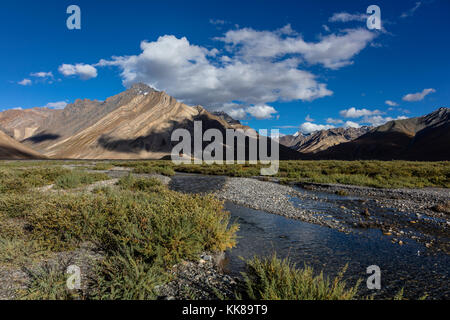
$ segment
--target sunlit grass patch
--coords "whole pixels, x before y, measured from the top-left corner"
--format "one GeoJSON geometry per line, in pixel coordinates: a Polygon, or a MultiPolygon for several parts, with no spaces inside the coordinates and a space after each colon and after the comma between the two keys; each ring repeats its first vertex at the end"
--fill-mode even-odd
{"type": "Polygon", "coordinates": [[[175,174],[173,167],[173,163],[170,161],[156,160],[154,161],[117,161],[112,163],[116,166],[120,166],[125,167],[132,168],[133,173],[162,174],[160,175],[171,176],[175,174]]]}
{"type": "Polygon", "coordinates": [[[79,187],[85,185],[91,184],[95,182],[109,179],[109,176],[103,173],[91,173],[81,170],[71,170],[63,174],[62,174],[55,179],[55,186],[59,188],[66,189],[70,189],[79,187]]]}

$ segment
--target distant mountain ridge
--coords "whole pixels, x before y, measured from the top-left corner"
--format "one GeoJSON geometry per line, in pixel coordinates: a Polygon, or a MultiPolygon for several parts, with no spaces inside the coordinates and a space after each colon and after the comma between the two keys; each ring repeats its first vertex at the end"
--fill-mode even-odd
{"type": "Polygon", "coordinates": [[[241,123],[240,121],[233,118],[229,115],[226,113],[222,111],[216,111],[210,113],[224,120],[228,123],[232,125],[240,125],[241,123]]]}
{"type": "Polygon", "coordinates": [[[280,143],[285,145],[299,152],[306,153],[316,153],[328,149],[329,147],[353,140],[368,132],[372,128],[367,126],[363,126],[358,128],[349,127],[347,128],[335,128],[317,131],[307,135],[298,132],[294,135],[284,136],[280,138],[280,143]]]}
{"type": "Polygon", "coordinates": [[[331,147],[308,158],[321,159],[338,159],[347,160],[364,159],[393,160],[416,160],[431,161],[450,160],[450,108],[440,108],[437,110],[424,116],[406,119],[389,121],[385,124],[371,130],[365,134],[354,140],[331,147]]]}

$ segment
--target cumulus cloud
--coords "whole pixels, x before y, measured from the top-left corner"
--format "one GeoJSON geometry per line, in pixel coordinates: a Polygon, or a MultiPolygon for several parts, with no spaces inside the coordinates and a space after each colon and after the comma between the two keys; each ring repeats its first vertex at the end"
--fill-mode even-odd
{"type": "Polygon", "coordinates": [[[340,111],[340,115],[345,118],[357,118],[365,116],[370,116],[378,114],[381,114],[381,111],[377,110],[373,110],[373,111],[363,108],[364,109],[357,109],[353,107],[351,107],[351,108],[343,110],[340,111]]]}
{"type": "Polygon", "coordinates": [[[36,73],[32,73],[29,75],[35,77],[40,78],[53,78],[53,73],[51,72],[34,72],[36,73]]]}
{"type": "Polygon", "coordinates": [[[305,134],[308,134],[317,131],[323,130],[327,130],[335,127],[332,125],[327,125],[315,124],[310,122],[306,122],[302,124],[301,123],[299,130],[301,132],[305,134]]]}
{"type": "Polygon", "coordinates": [[[425,89],[421,92],[416,93],[412,93],[405,95],[402,99],[402,100],[410,102],[414,102],[423,100],[428,94],[436,92],[436,90],[432,88],[428,88],[430,89],[425,89]]]}
{"type": "Polygon", "coordinates": [[[271,118],[273,114],[277,113],[277,112],[273,107],[266,105],[255,105],[257,106],[248,107],[246,110],[249,114],[255,118],[260,119],[267,119],[271,118]]]}
{"type": "Polygon", "coordinates": [[[63,109],[67,106],[67,102],[63,101],[59,101],[57,102],[51,102],[47,103],[44,107],[52,109],[63,109]]]}
{"type": "Polygon", "coordinates": [[[341,12],[339,13],[335,13],[329,18],[329,22],[340,22],[359,21],[366,21],[368,16],[365,14],[361,14],[355,13],[357,14],[352,14],[345,12],[341,12]]]}
{"type": "Polygon", "coordinates": [[[407,119],[407,117],[405,116],[399,116],[395,118],[389,117],[385,117],[378,115],[374,116],[366,116],[362,119],[362,123],[367,123],[373,126],[379,126],[384,124],[387,122],[394,120],[398,120],[407,119]]]}
{"type": "Polygon", "coordinates": [[[123,70],[121,74],[125,87],[137,82],[143,82],[159,90],[163,90],[189,104],[199,104],[209,107],[222,106],[233,101],[240,101],[247,106],[254,105],[263,105],[269,102],[298,100],[309,101],[333,94],[323,83],[319,83],[312,73],[298,69],[299,60],[287,58],[274,61],[268,59],[248,60],[236,55],[218,57],[218,49],[211,50],[191,44],[185,37],[181,38],[166,35],[153,42],[141,42],[142,53],[136,56],[114,57],[110,60],[101,60],[96,66],[117,66],[123,70]]]}
{"type": "Polygon", "coordinates": [[[423,4],[420,2],[416,2],[415,6],[408,10],[404,12],[399,16],[402,18],[406,18],[411,16],[414,15],[415,11],[423,4]]]}
{"type": "Polygon", "coordinates": [[[386,100],[385,103],[386,104],[392,107],[394,106],[398,106],[398,103],[395,102],[390,100],[386,100]]]}
{"type": "Polygon", "coordinates": [[[332,124],[342,124],[343,122],[344,121],[340,119],[328,118],[326,120],[327,123],[332,124]]]}
{"type": "Polygon", "coordinates": [[[82,80],[86,80],[97,77],[97,70],[94,66],[87,64],[80,63],[75,65],[69,64],[63,64],[59,66],[58,71],[65,76],[75,76],[73,75],[79,76],[82,80]]]}
{"type": "Polygon", "coordinates": [[[319,64],[331,69],[338,69],[342,67],[353,63],[352,58],[368,45],[377,35],[364,28],[353,29],[349,29],[339,34],[331,34],[320,38],[318,42],[306,42],[301,35],[296,35],[289,25],[281,29],[274,31],[259,31],[249,28],[227,31],[224,36],[216,39],[224,42],[227,46],[228,50],[237,50],[236,54],[246,61],[253,61],[260,58],[274,58],[286,55],[297,55],[310,64],[319,64]]]}
{"type": "Polygon", "coordinates": [[[288,25],[280,29],[272,31],[259,31],[249,28],[230,30],[222,36],[214,39],[224,44],[224,50],[207,48],[190,43],[186,37],[178,38],[172,35],[161,36],[155,41],[141,41],[141,51],[138,55],[122,56],[114,56],[110,59],[102,59],[94,67],[114,66],[120,68],[123,84],[127,87],[137,82],[143,82],[158,90],[162,90],[186,103],[195,105],[199,104],[211,109],[221,108],[230,114],[236,109],[234,113],[242,118],[257,106],[264,106],[275,101],[310,101],[332,95],[332,91],[328,89],[325,83],[321,83],[313,73],[303,70],[305,65],[319,64],[326,68],[337,69],[353,63],[353,58],[377,36],[366,29],[353,29],[325,36],[314,42],[307,42],[288,25]]]}
{"type": "Polygon", "coordinates": [[[355,128],[359,128],[360,126],[361,125],[357,123],[352,121],[346,121],[344,125],[345,128],[350,128],[348,127],[355,128]]]}
{"type": "Polygon", "coordinates": [[[18,84],[23,86],[27,86],[32,84],[32,81],[29,79],[26,78],[18,82],[18,84]]]}

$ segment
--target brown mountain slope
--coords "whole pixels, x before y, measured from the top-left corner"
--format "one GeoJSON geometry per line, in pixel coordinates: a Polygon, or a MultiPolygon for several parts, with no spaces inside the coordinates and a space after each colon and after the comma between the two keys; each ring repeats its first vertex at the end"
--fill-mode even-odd
{"type": "Polygon", "coordinates": [[[7,159],[39,159],[44,158],[40,154],[33,150],[23,145],[6,134],[0,130],[0,159],[4,160],[7,159]]]}
{"type": "Polygon", "coordinates": [[[318,159],[340,159],[351,160],[355,159],[404,160],[450,160],[450,109],[446,108],[441,108],[425,116],[401,120],[397,120],[391,121],[370,131],[366,134],[353,141],[337,145],[326,150],[316,154],[313,158],[318,159]]]}
{"type": "Polygon", "coordinates": [[[308,135],[304,135],[299,132],[295,135],[285,136],[280,139],[280,143],[281,143],[297,151],[304,153],[314,153],[325,150],[332,146],[351,141],[368,132],[372,128],[365,126],[358,128],[336,128],[314,132],[308,135]]]}
{"type": "Polygon", "coordinates": [[[56,113],[62,112],[62,110],[54,110],[46,108],[34,108],[30,109],[22,110],[13,109],[0,112],[0,125],[5,133],[19,141],[23,140],[34,135],[39,128],[42,127],[46,120],[51,117],[56,113]]]}
{"type": "MultiPolygon", "coordinates": [[[[102,102],[86,100],[78,100],[73,104],[69,105],[63,110],[52,110],[46,118],[31,124],[38,127],[34,130],[35,134],[23,141],[25,144],[49,157],[56,158],[95,159],[156,159],[168,156],[176,143],[171,141],[171,133],[178,128],[185,128],[193,132],[193,121],[201,120],[203,124],[203,131],[212,128],[216,128],[223,132],[229,128],[247,128],[238,123],[229,123],[220,117],[214,115],[199,106],[192,107],[179,102],[165,93],[156,91],[144,84],[136,84],[131,88],[102,102]]],[[[11,130],[27,130],[27,121],[19,121],[13,118],[8,122],[4,120],[11,130]]],[[[281,157],[292,159],[300,155],[285,147],[280,145],[280,153],[281,157]]]]}

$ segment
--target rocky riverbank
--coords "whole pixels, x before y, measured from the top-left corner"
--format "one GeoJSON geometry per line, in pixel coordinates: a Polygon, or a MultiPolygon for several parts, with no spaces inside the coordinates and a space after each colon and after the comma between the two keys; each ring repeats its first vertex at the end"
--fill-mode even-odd
{"type": "Polygon", "coordinates": [[[437,251],[450,252],[450,216],[447,210],[450,197],[450,190],[446,189],[427,188],[421,189],[380,189],[356,186],[308,184],[299,186],[285,186],[273,181],[263,181],[253,178],[227,178],[223,188],[215,193],[218,197],[253,209],[260,210],[336,229],[343,232],[357,232],[367,228],[378,229],[386,236],[392,237],[392,242],[403,245],[408,239],[422,243],[431,251],[437,251]]]}

